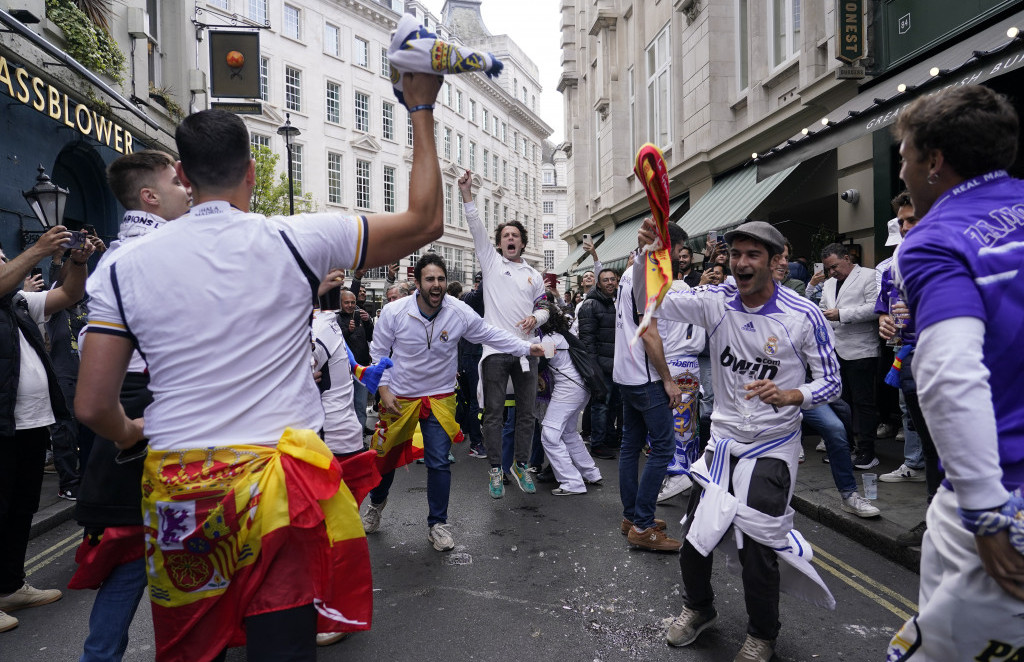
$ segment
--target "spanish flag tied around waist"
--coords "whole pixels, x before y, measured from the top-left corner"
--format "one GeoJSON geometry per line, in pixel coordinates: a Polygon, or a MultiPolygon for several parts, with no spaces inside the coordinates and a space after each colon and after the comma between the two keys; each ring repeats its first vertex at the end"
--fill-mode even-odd
{"type": "Polygon", "coordinates": [[[394,92],[400,103],[407,106],[402,89],[402,73],[458,74],[479,71],[492,78],[498,76],[503,68],[503,63],[492,54],[445,42],[429,31],[412,15],[406,13],[400,20],[392,37],[388,52],[390,66],[390,77],[394,92]]]}
{"type": "Polygon", "coordinates": [[[455,417],[457,401],[454,393],[409,398],[396,397],[397,404],[400,410],[398,414],[382,411],[371,441],[371,449],[377,452],[377,465],[381,474],[385,474],[399,467],[413,462],[423,456],[423,440],[418,428],[420,419],[427,419],[432,413],[453,443],[460,443],[465,439],[455,417]]]}
{"type": "Polygon", "coordinates": [[[673,280],[670,252],[671,245],[668,228],[669,218],[669,190],[667,170],[661,151],[653,144],[647,143],[641,147],[637,154],[634,171],[645,188],[652,212],[652,217],[655,224],[657,239],[653,245],[645,246],[641,255],[637,259],[643,258],[645,277],[643,287],[645,306],[644,315],[630,344],[635,344],[648,328],[653,313],[662,302],[670,287],[673,280]]]}
{"type": "Polygon", "coordinates": [[[369,630],[372,612],[372,581],[367,544],[353,496],[342,479],[340,465],[314,431],[287,428],[276,446],[243,445],[174,451],[148,451],[143,478],[143,522],[146,533],[146,563],[157,648],[157,661],[209,661],[226,647],[245,644],[245,617],[313,603],[318,611],[317,632],[369,630]]]}

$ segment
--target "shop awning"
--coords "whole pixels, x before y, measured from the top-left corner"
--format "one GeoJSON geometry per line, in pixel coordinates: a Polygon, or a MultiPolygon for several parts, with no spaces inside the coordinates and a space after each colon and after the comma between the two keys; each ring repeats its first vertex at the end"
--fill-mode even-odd
{"type": "Polygon", "coordinates": [[[737,225],[745,219],[796,169],[794,165],[759,182],[757,180],[757,170],[753,167],[746,167],[723,177],[714,183],[710,191],[697,201],[678,223],[688,234],[691,240],[703,248],[705,235],[710,231],[719,230],[737,225]]]}
{"type": "Polygon", "coordinates": [[[1007,29],[1024,26],[1024,12],[1019,12],[875,85],[866,84],[862,92],[846,104],[828,114],[829,125],[816,122],[806,135],[801,134],[756,159],[758,179],[763,179],[785,170],[801,162],[893,124],[904,109],[917,97],[934,92],[945,87],[978,84],[1024,66],[1024,32],[1013,38],[1008,37],[1007,29]],[[899,92],[897,85],[905,85],[905,92],[899,92]]]}

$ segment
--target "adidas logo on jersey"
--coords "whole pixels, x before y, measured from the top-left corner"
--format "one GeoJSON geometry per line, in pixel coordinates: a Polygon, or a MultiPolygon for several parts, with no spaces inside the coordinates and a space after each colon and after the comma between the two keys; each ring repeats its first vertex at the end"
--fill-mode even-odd
{"type": "Polygon", "coordinates": [[[729,368],[735,373],[746,376],[753,380],[768,379],[774,379],[779,371],[780,361],[773,359],[759,357],[752,361],[740,358],[734,354],[730,346],[726,346],[720,356],[720,364],[724,367],[729,368]]]}
{"type": "Polygon", "coordinates": [[[752,320],[742,327],[741,326],[742,330],[754,332],[756,330],[752,322],[752,320]]]}

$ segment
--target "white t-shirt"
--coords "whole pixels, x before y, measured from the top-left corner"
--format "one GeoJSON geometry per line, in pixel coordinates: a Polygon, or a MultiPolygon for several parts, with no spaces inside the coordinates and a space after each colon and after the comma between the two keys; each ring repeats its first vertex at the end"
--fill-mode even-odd
{"type": "MultiPolygon", "coordinates": [[[[692,361],[705,347],[706,332],[704,328],[690,323],[680,322],[667,319],[660,319],[658,323],[658,332],[662,339],[664,354],[672,376],[684,371],[688,371],[692,361]]],[[[683,280],[674,280],[671,286],[671,291],[686,291],[691,289],[683,280]]]]}
{"type": "Polygon", "coordinates": [[[336,214],[303,214],[290,218],[244,213],[219,200],[198,205],[187,215],[123,247],[99,266],[86,285],[91,299],[89,331],[136,338],[139,350],[148,363],[154,402],[147,408],[145,431],[155,451],[243,444],[275,445],[286,427],[319,430],[325,418],[310,368],[310,306],[313,283],[334,267],[361,268],[367,243],[367,219],[336,214]],[[293,249],[308,270],[306,274],[293,249]]]}
{"type": "MultiPolygon", "coordinates": [[[[50,399],[48,379],[43,361],[19,329],[20,353],[21,359],[14,415],[16,430],[24,430],[47,426],[56,423],[50,399]]],[[[18,298],[23,298],[27,304],[29,316],[38,325],[44,324],[50,317],[44,314],[47,291],[39,292],[20,292],[15,295],[12,305],[16,305],[18,298]]]]}
{"type": "MultiPolygon", "coordinates": [[[[485,309],[484,320],[490,325],[510,332],[522,338],[528,338],[518,329],[517,324],[526,317],[533,315],[537,318],[537,327],[547,321],[547,312],[543,310],[534,311],[534,303],[545,294],[543,279],[538,271],[524,261],[514,262],[499,254],[489,238],[473,202],[464,203],[468,223],[474,240],[474,247],[481,265],[483,281],[485,309]]],[[[486,357],[500,351],[484,344],[482,357],[486,357]]]]}
{"type": "Polygon", "coordinates": [[[651,365],[642,340],[630,345],[638,327],[634,320],[633,269],[626,269],[620,278],[615,304],[616,316],[615,339],[615,352],[613,368],[613,381],[617,384],[636,386],[662,380],[655,368],[651,365]]]}
{"type": "Polygon", "coordinates": [[[316,370],[322,371],[321,386],[326,382],[327,388],[320,394],[325,415],[324,428],[324,441],[333,453],[341,454],[363,450],[362,427],[356,415],[353,402],[353,379],[342,331],[338,323],[335,311],[317,311],[312,322],[313,350],[316,370]]]}

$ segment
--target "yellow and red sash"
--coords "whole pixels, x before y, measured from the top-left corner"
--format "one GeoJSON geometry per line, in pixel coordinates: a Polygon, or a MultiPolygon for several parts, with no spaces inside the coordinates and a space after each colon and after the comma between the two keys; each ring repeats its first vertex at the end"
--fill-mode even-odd
{"type": "Polygon", "coordinates": [[[143,477],[143,520],[146,533],[146,559],[158,660],[200,661],[214,658],[225,646],[239,646],[245,643],[244,617],[314,603],[319,613],[317,632],[337,632],[369,629],[372,612],[372,581],[367,544],[355,500],[343,480],[341,467],[321,439],[312,431],[287,428],[276,447],[250,445],[169,451],[148,450],[143,477]]]}
{"type": "Polygon", "coordinates": [[[377,452],[377,465],[381,474],[385,474],[399,467],[413,462],[423,456],[423,442],[419,427],[419,420],[428,418],[432,412],[453,443],[460,443],[465,439],[455,418],[457,401],[454,393],[409,398],[396,397],[400,411],[397,415],[382,411],[371,441],[371,449],[377,452]]]}
{"type": "Polygon", "coordinates": [[[643,259],[645,276],[643,287],[644,314],[631,344],[636,342],[648,328],[652,314],[662,302],[670,287],[673,280],[670,251],[671,245],[668,228],[669,220],[669,188],[667,170],[661,151],[653,144],[647,143],[641,147],[637,154],[634,171],[645,188],[651,209],[658,240],[653,246],[645,247],[644,252],[636,259],[643,259]]]}

